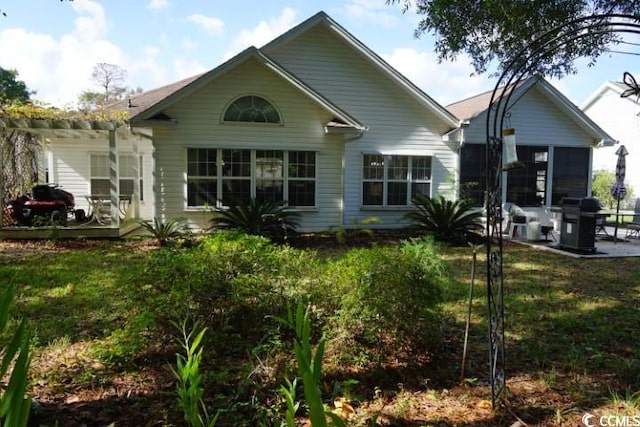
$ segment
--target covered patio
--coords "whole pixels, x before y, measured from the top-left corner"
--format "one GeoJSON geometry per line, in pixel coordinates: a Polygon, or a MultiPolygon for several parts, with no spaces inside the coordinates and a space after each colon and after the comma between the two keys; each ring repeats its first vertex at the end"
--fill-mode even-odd
{"type": "MultiPolygon", "coordinates": [[[[33,184],[44,187],[50,177],[45,171],[49,150],[48,146],[51,140],[71,140],[75,143],[88,145],[92,144],[103,149],[108,145],[108,193],[100,194],[73,194],[75,204],[67,207],[64,218],[54,222],[53,214],[49,217],[42,214],[37,221],[16,221],[16,214],[12,215],[7,206],[10,200],[20,195],[10,195],[4,181],[4,168],[8,161],[0,150],[0,186],[2,197],[0,197],[0,239],[85,238],[119,238],[139,228],[141,187],[137,165],[133,166],[136,178],[132,180],[133,188],[130,194],[122,195],[120,189],[118,142],[131,139],[134,155],[138,155],[138,134],[134,135],[124,121],[113,121],[66,119],[42,119],[16,118],[0,114],[0,128],[32,134],[39,138],[42,149],[42,158],[36,160],[39,165],[33,184]],[[74,215],[76,210],[83,211],[80,215],[74,215]],[[75,209],[79,204],[84,209],[75,209]]],[[[37,205],[36,198],[31,195],[27,201],[32,205],[37,205]]]]}
{"type": "Polygon", "coordinates": [[[548,251],[575,258],[609,258],[632,257],[640,257],[640,238],[636,237],[626,237],[627,230],[622,227],[618,228],[615,240],[611,238],[616,230],[612,224],[604,226],[606,233],[600,232],[596,234],[595,247],[595,252],[587,252],[575,251],[564,249],[559,246],[560,236],[560,231],[556,230],[552,231],[553,235],[553,239],[543,240],[529,240],[521,238],[516,238],[509,240],[514,243],[529,246],[533,248],[548,251]]]}

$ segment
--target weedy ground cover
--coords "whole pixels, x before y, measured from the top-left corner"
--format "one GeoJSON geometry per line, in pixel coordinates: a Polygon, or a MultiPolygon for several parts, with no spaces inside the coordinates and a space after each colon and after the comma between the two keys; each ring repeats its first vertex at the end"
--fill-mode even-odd
{"type": "MultiPolygon", "coordinates": [[[[273,245],[258,238],[211,238],[201,249],[158,248],[144,241],[97,241],[42,243],[0,242],[0,284],[16,285],[15,319],[26,318],[33,331],[29,393],[33,397],[32,420],[40,425],[146,425],[150,423],[181,426],[183,417],[178,404],[172,365],[181,346],[171,322],[190,318],[209,328],[203,341],[202,366],[203,401],[212,414],[219,413],[218,425],[278,425],[286,417],[286,404],[279,389],[297,375],[291,333],[269,316],[286,316],[291,301],[302,301],[309,308],[313,343],[327,339],[320,388],[329,408],[348,399],[351,425],[504,425],[520,419],[529,425],[578,425],[584,413],[634,416],[639,414],[640,366],[640,262],[635,259],[575,259],[506,243],[504,254],[505,302],[507,344],[508,410],[491,411],[487,381],[485,255],[479,253],[465,378],[459,378],[472,256],[470,247],[435,247],[425,243],[411,246],[387,239],[372,248],[301,244],[302,249],[273,245]],[[430,292],[412,294],[407,281],[419,282],[426,276],[430,292]],[[424,298],[434,303],[425,311],[410,308],[424,298]],[[398,295],[410,303],[403,305],[393,298],[398,295]],[[382,264],[391,259],[395,269],[382,264]]],[[[302,418],[307,410],[303,401],[297,413],[302,418]]],[[[297,398],[303,396],[300,380],[297,398]]]]}

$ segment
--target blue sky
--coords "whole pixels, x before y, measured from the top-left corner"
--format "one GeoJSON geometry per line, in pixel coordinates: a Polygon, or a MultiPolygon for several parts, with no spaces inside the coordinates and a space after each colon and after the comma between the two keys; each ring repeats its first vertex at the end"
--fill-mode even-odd
{"type": "MultiPolygon", "coordinates": [[[[82,90],[98,90],[91,78],[93,66],[99,62],[114,63],[127,70],[127,86],[151,89],[213,68],[251,45],[259,47],[321,10],[325,11],[350,32],[440,103],[445,105],[493,88],[495,80],[485,75],[471,76],[473,70],[464,55],[455,62],[438,63],[433,52],[433,38],[427,35],[415,40],[413,33],[419,19],[414,12],[402,13],[399,6],[386,5],[384,0],[271,0],[267,1],[169,0],[77,0],[71,2],[52,0],[21,0],[2,2],[1,6],[7,17],[0,17],[0,67],[17,70],[29,89],[37,91],[35,98],[59,107],[72,106],[82,90]]],[[[575,103],[581,103],[606,80],[620,80],[624,71],[636,72],[640,57],[627,55],[614,55],[600,59],[595,67],[582,67],[578,75],[552,82],[575,103]]]]}

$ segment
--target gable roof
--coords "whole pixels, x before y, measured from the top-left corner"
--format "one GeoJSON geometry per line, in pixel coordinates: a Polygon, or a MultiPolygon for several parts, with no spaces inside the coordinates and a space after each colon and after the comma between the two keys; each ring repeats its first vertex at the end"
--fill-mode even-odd
{"type": "MultiPolygon", "coordinates": [[[[488,108],[493,91],[487,91],[482,93],[448,105],[446,108],[456,116],[463,121],[471,120],[485,112],[488,108]]],[[[526,81],[525,79],[517,84],[510,86],[504,91],[504,95],[508,95],[514,88],[523,85],[526,81]]],[[[498,88],[497,93],[502,90],[502,88],[498,88]]]]}
{"type": "MultiPolygon", "coordinates": [[[[614,92],[615,94],[620,95],[629,88],[626,84],[622,82],[606,81],[582,103],[580,107],[583,111],[588,109],[609,90],[614,92]]],[[[636,96],[629,96],[625,98],[620,98],[638,105],[640,105],[640,99],[636,96]]]]}
{"type": "MultiPolygon", "coordinates": [[[[327,111],[335,116],[334,121],[359,130],[365,130],[365,126],[345,111],[315,91],[303,82],[273,61],[254,47],[250,47],[226,62],[208,72],[187,78],[182,80],[132,97],[128,100],[112,105],[111,108],[127,108],[130,112],[130,123],[135,125],[145,120],[158,118],[164,110],[190,94],[208,84],[218,77],[250,59],[255,59],[327,111]]],[[[169,120],[168,116],[164,116],[160,119],[169,120]]]]}
{"type": "Polygon", "coordinates": [[[424,92],[408,79],[344,28],[323,11],[320,11],[300,24],[263,46],[260,50],[268,54],[279,46],[295,38],[317,26],[321,25],[330,30],[367,59],[374,66],[390,78],[421,104],[449,126],[453,128],[460,126],[460,121],[449,111],[424,92]]]}
{"type": "MultiPolygon", "coordinates": [[[[558,90],[541,76],[532,76],[513,85],[505,89],[504,94],[507,95],[512,92],[510,101],[511,105],[515,104],[518,100],[534,87],[541,91],[551,102],[573,120],[576,124],[603,144],[610,144],[614,141],[606,132],[558,90]]],[[[486,112],[489,108],[489,104],[493,91],[488,91],[476,96],[451,104],[446,107],[463,121],[472,120],[486,112]]],[[[499,93],[503,88],[499,88],[495,93],[499,93]]]]}
{"type": "Polygon", "coordinates": [[[168,85],[133,96],[129,100],[121,101],[111,105],[110,108],[127,109],[130,113],[130,123],[135,125],[149,119],[171,120],[166,116],[160,116],[162,111],[208,83],[242,63],[250,58],[256,59],[335,116],[335,120],[328,123],[326,127],[335,127],[332,123],[345,127],[366,130],[365,126],[347,112],[313,89],[267,56],[269,51],[318,25],[322,25],[331,30],[370,61],[373,65],[389,77],[427,109],[451,128],[457,128],[460,122],[453,114],[430,97],[342,27],[324,12],[320,12],[258,49],[252,46],[224,63],[208,72],[190,77],[168,85]]]}

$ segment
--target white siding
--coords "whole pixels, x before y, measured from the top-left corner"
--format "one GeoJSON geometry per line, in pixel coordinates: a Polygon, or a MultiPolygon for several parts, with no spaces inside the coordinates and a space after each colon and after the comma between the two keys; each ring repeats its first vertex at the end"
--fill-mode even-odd
{"type": "MultiPolygon", "coordinates": [[[[52,164],[49,173],[50,181],[58,184],[75,196],[76,208],[88,211],[88,203],[85,197],[90,193],[90,154],[108,154],[108,139],[75,139],[67,138],[65,139],[52,139],[48,147],[51,153],[52,164]]],[[[152,182],[153,178],[152,147],[149,140],[139,140],[139,152],[143,159],[143,190],[144,198],[140,206],[140,217],[144,219],[153,219],[153,199],[152,182]]],[[[123,154],[133,154],[132,140],[118,140],[118,153],[123,154]]]]}
{"type": "Polygon", "coordinates": [[[344,225],[348,227],[365,218],[375,216],[383,220],[381,227],[389,228],[401,226],[405,209],[365,209],[361,207],[362,187],[362,153],[433,155],[432,195],[441,192],[450,193],[451,175],[455,169],[456,156],[449,146],[442,142],[441,135],[448,130],[445,125],[398,85],[342,40],[324,27],[316,27],[267,54],[317,91],[348,112],[368,127],[362,138],[346,143],[345,164],[345,214],[344,225]]]}
{"type": "Polygon", "coordinates": [[[341,201],[342,158],[344,149],[343,138],[325,135],[323,125],[334,117],[296,89],[255,60],[250,60],[184,99],[164,112],[178,121],[175,129],[154,131],[154,141],[156,165],[157,214],[163,218],[185,217],[193,227],[204,228],[209,226],[210,213],[186,208],[186,148],[223,148],[291,150],[316,151],[317,209],[304,211],[301,226],[302,231],[323,230],[341,223],[341,201]],[[273,103],[280,111],[284,124],[280,126],[271,124],[245,123],[221,123],[221,118],[226,106],[240,95],[259,95],[273,103]]]}
{"type": "MultiPolygon", "coordinates": [[[[508,122],[505,122],[505,127],[513,127],[516,131],[516,140],[518,144],[529,145],[551,145],[567,147],[591,147],[594,143],[593,138],[563,111],[554,104],[534,87],[518,100],[510,110],[511,115],[508,122]]],[[[486,115],[482,114],[472,120],[470,127],[465,132],[465,141],[470,142],[486,142],[486,115]]]]}
{"type": "MultiPolygon", "coordinates": [[[[640,105],[632,99],[624,99],[617,93],[609,89],[585,110],[586,114],[600,126],[620,144],[609,147],[602,147],[594,150],[593,159],[593,172],[601,170],[615,171],[617,159],[615,152],[622,143],[629,153],[626,158],[627,169],[625,182],[633,188],[635,197],[640,196],[640,168],[635,167],[640,161],[640,144],[639,140],[640,132],[640,105]]],[[[627,208],[633,209],[635,200],[629,200],[627,208]]]]}

